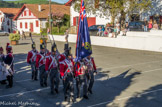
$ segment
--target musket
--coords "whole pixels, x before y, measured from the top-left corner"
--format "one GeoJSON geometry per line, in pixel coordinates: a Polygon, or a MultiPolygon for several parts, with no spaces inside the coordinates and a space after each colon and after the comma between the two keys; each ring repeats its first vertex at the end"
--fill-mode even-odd
{"type": "Polygon", "coordinates": [[[32,33],[30,37],[31,37],[32,45],[34,42],[32,37],[32,33]]]}

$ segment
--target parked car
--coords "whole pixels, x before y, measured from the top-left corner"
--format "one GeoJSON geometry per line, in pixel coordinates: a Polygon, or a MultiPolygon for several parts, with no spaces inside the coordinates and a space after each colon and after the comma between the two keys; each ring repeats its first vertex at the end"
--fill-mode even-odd
{"type": "Polygon", "coordinates": [[[144,31],[144,22],[140,21],[133,21],[135,22],[130,22],[129,25],[129,30],[132,31],[144,31]]]}
{"type": "Polygon", "coordinates": [[[1,31],[0,29],[0,36],[9,36],[9,33],[5,31],[1,31]]]}
{"type": "MultiPolygon", "coordinates": [[[[93,25],[89,27],[89,31],[90,35],[95,36],[97,36],[98,28],[99,26],[104,27],[106,26],[103,25],[93,25]]],[[[113,30],[113,28],[109,27],[111,28],[111,33],[113,30]]]]}

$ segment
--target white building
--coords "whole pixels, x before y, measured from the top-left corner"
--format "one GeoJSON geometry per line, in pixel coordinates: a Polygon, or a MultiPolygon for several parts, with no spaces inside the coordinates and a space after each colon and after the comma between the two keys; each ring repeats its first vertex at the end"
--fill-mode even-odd
{"type": "MultiPolygon", "coordinates": [[[[97,11],[94,15],[92,12],[88,13],[86,13],[87,16],[88,26],[97,25],[106,25],[106,24],[111,22],[111,18],[110,17],[108,18],[102,15],[103,16],[100,16],[101,12],[97,11]]],[[[64,5],[69,6],[70,6],[70,25],[73,26],[77,26],[78,25],[79,13],[77,11],[76,12],[74,8],[75,2],[74,4],[75,0],[70,0],[64,5]]],[[[90,3],[93,4],[95,5],[95,3],[90,3]]]]}
{"type": "Polygon", "coordinates": [[[16,30],[16,21],[13,21],[13,17],[18,13],[19,9],[20,8],[0,8],[0,30],[5,31],[11,33],[15,32],[16,30]]]}
{"type": "MultiPolygon", "coordinates": [[[[43,5],[45,4],[40,5],[36,4],[24,4],[23,6],[14,18],[17,22],[17,28],[21,33],[21,31],[28,32],[31,30],[31,32],[39,34],[41,29],[42,28],[46,28],[46,23],[48,22],[49,10],[49,5],[43,5]]],[[[59,5],[51,5],[52,11],[52,13],[56,13],[67,14],[69,15],[70,14],[69,10],[69,6],[59,5]]]]}

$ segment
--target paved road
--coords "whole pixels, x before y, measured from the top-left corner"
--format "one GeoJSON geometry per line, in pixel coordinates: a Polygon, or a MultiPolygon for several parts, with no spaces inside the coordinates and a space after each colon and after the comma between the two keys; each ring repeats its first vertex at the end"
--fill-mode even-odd
{"type": "MultiPolygon", "coordinates": [[[[27,53],[31,47],[30,43],[31,43],[30,39],[23,41],[21,40],[19,45],[13,46],[15,57],[15,67],[16,73],[14,77],[14,87],[11,89],[5,89],[6,86],[0,85],[0,106],[2,106],[2,103],[14,103],[10,105],[17,106],[25,107],[25,105],[33,107],[35,106],[48,107],[56,107],[54,106],[62,107],[66,106],[79,107],[107,107],[105,106],[112,107],[160,107],[162,104],[162,53],[143,51],[132,50],[122,49],[107,47],[93,46],[93,53],[99,73],[95,77],[95,83],[93,91],[94,93],[93,95],[89,95],[90,100],[81,99],[77,99],[74,103],[70,103],[64,102],[63,89],[62,85],[60,83],[59,94],[50,95],[49,87],[45,88],[41,88],[39,85],[39,81],[35,82],[30,80],[31,76],[30,67],[27,65],[26,60],[27,53]]],[[[63,42],[57,42],[58,48],[60,52],[63,52],[64,44],[63,42]]],[[[4,46],[4,44],[8,41],[7,37],[0,37],[0,44],[4,46]]],[[[36,40],[38,51],[39,49],[39,38],[34,38],[35,42],[36,40]]],[[[69,44],[73,48],[72,52],[74,53],[75,44],[69,44]]],[[[48,49],[50,49],[50,43],[48,43],[48,49]]]]}

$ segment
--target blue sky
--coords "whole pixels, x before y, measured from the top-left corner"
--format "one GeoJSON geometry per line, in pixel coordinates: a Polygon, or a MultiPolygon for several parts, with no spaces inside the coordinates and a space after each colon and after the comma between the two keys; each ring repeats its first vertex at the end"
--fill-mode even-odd
{"type": "MultiPolygon", "coordinates": [[[[52,1],[60,3],[62,3],[62,4],[67,2],[68,1],[70,0],[52,0],[52,1]]],[[[3,0],[6,1],[19,1],[17,0],[3,0]]]]}
{"type": "Polygon", "coordinates": [[[52,0],[52,1],[60,3],[65,3],[70,0],[52,0]]]}

